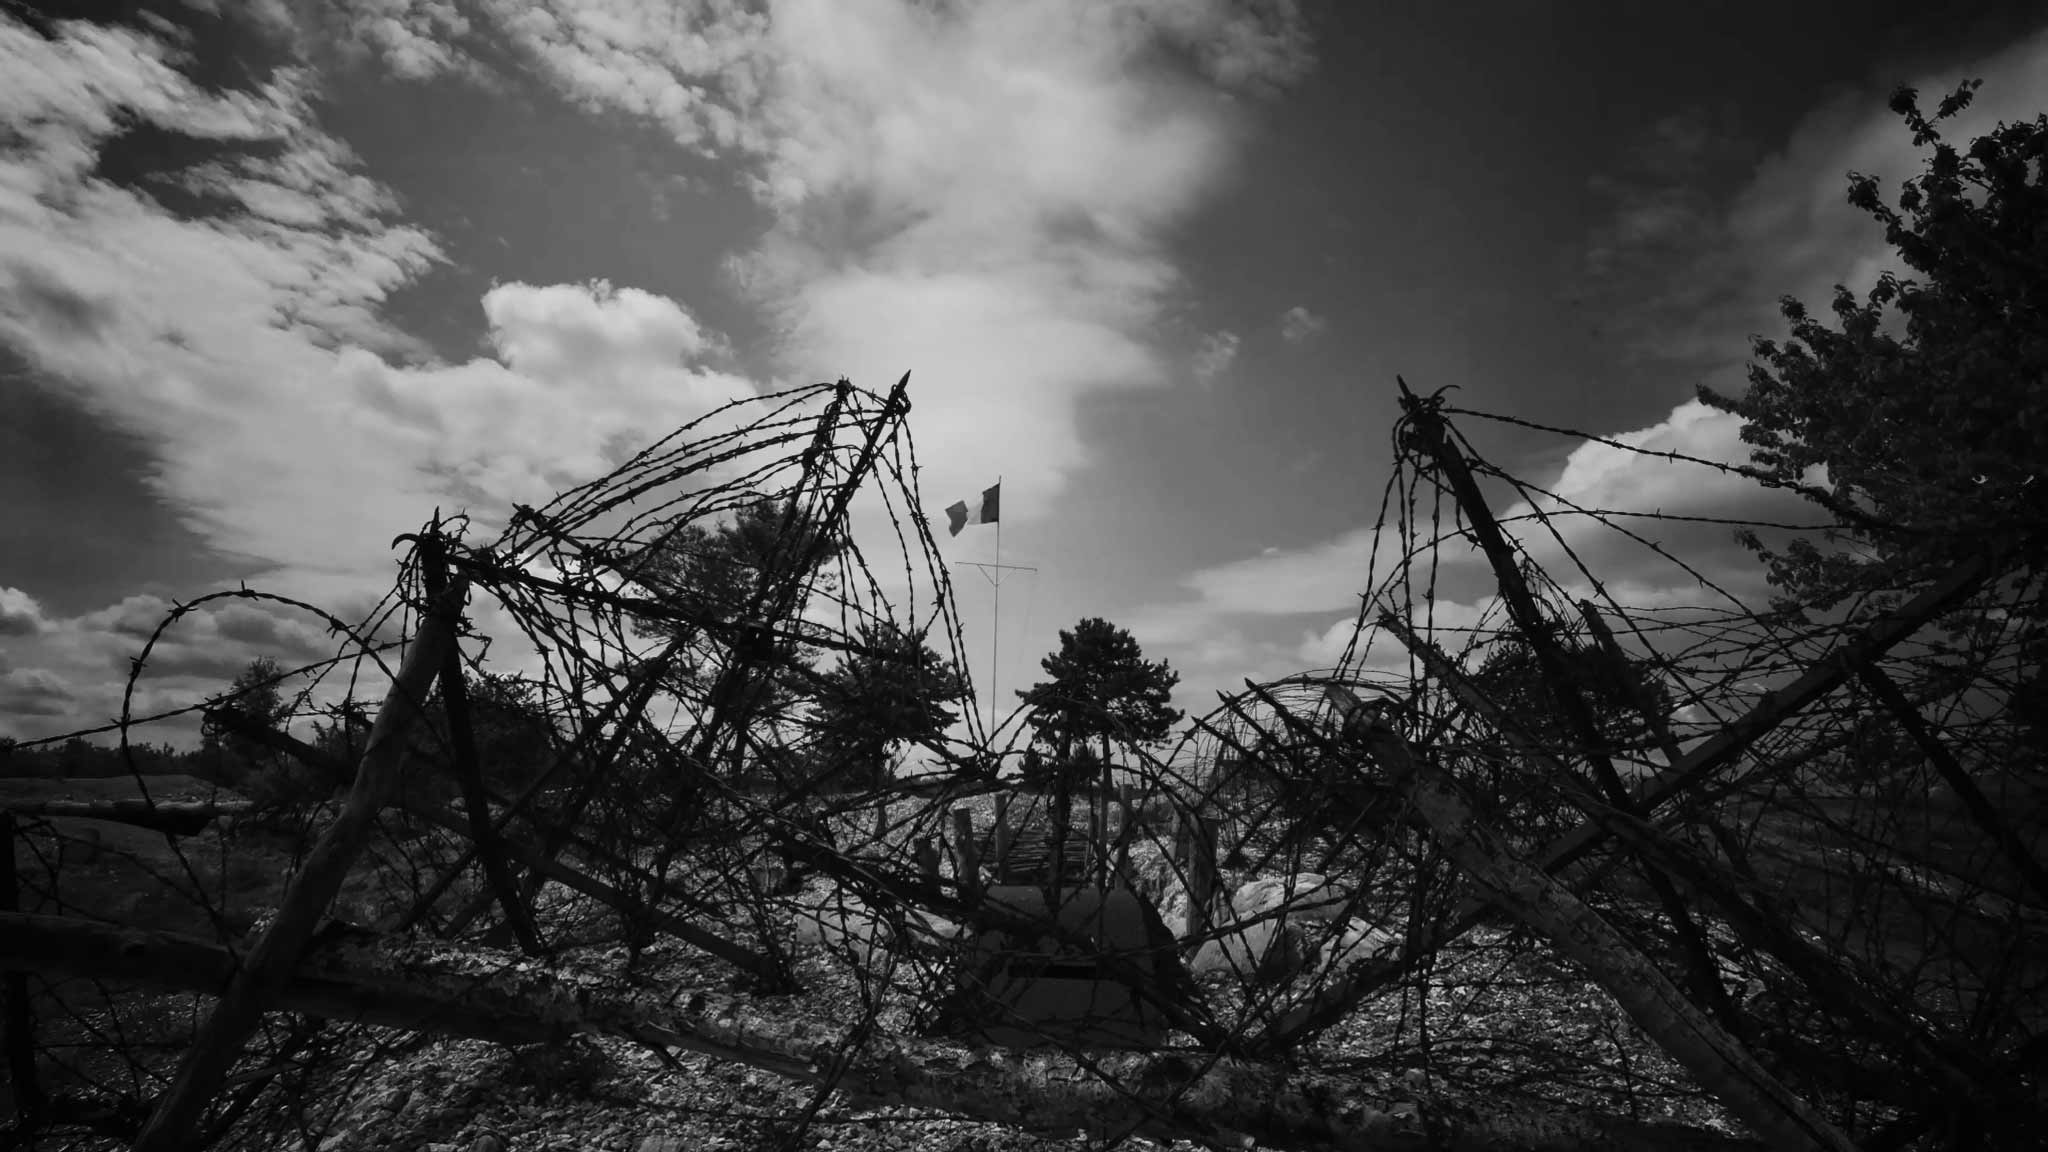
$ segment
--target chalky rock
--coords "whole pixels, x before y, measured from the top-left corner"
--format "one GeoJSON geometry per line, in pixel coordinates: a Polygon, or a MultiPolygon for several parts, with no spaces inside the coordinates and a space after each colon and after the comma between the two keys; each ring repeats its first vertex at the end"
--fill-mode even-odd
{"type": "Polygon", "coordinates": [[[1228,976],[1268,985],[1284,983],[1302,972],[1307,965],[1308,957],[1301,930],[1294,925],[1275,919],[1252,924],[1203,943],[1190,964],[1191,970],[1198,978],[1208,976],[1228,976]]]}
{"type": "Polygon", "coordinates": [[[1189,896],[1183,884],[1175,882],[1167,885],[1161,893],[1156,905],[1165,926],[1177,938],[1185,938],[1189,929],[1189,896]]]}
{"type": "Polygon", "coordinates": [[[911,912],[907,918],[913,943],[926,949],[943,950],[963,941],[967,933],[964,926],[951,920],[928,913],[911,912]]]}
{"type": "Polygon", "coordinates": [[[807,886],[800,895],[796,907],[796,937],[799,942],[821,945],[838,955],[850,955],[855,962],[864,964],[877,960],[893,939],[889,926],[860,900],[828,884],[807,886]]]}
{"type": "Polygon", "coordinates": [[[1284,906],[1287,919],[1334,920],[1341,912],[1348,897],[1319,873],[1304,873],[1289,877],[1267,877],[1251,881],[1238,889],[1232,900],[1232,908],[1240,919],[1251,919],[1284,906]]]}
{"type": "Polygon", "coordinates": [[[1337,929],[1323,947],[1323,967],[1335,974],[1359,962],[1398,954],[1404,943],[1402,935],[1353,919],[1337,929]]]}

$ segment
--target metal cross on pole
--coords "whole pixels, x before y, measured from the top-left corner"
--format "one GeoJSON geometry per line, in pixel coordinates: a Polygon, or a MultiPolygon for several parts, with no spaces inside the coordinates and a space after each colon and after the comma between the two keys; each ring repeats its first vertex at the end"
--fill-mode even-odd
{"type": "MultiPolygon", "coordinates": [[[[977,568],[996,592],[992,614],[992,636],[989,731],[992,738],[997,726],[997,690],[999,638],[1000,589],[1004,572],[1020,571],[1037,572],[1037,567],[984,562],[956,561],[956,566],[977,568]]],[[[998,537],[997,555],[1000,556],[1000,521],[997,521],[998,537]]]]}

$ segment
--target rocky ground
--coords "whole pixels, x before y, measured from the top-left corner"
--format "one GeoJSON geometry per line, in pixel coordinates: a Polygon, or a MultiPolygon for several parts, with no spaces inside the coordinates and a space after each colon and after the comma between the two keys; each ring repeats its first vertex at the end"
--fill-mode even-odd
{"type": "MultiPolygon", "coordinates": [[[[483,1042],[406,1037],[357,1029],[348,1032],[351,1058],[330,1063],[296,1095],[266,1102],[271,1117],[242,1146],[344,1152],[539,1152],[574,1149],[639,1152],[773,1148],[874,1152],[933,1148],[966,1152],[1039,1152],[1091,1146],[1083,1133],[1029,1134],[901,1108],[855,1109],[817,1100],[813,1090],[734,1061],[660,1054],[606,1039],[513,1050],[483,1042]]],[[[1425,984],[1382,994],[1320,1039],[1307,1055],[1317,1066],[1429,1077],[1431,1091],[1483,1098],[1506,1092],[1565,1108],[1593,1107],[1653,1119],[1720,1124],[1720,1116],[1588,981],[1488,928],[1442,954],[1425,984]]],[[[1397,936],[1322,876],[1231,873],[1222,877],[1224,935],[1187,957],[1218,1020],[1249,1023],[1313,992],[1343,964],[1399,946],[1397,936]]],[[[870,986],[857,962],[891,954],[894,939],[875,914],[844,905],[819,881],[784,899],[772,931],[793,945],[803,1009],[854,1025],[870,986]]],[[[880,1027],[904,1033],[934,988],[954,926],[935,921],[920,928],[919,966],[881,997],[880,1027]]],[[[662,942],[645,949],[634,966],[635,979],[655,987],[717,987],[729,978],[721,966],[682,946],[662,942]]],[[[1175,931],[1186,925],[1186,895],[1155,846],[1134,853],[1135,878],[1175,931]]],[[[599,972],[621,972],[629,960],[624,948],[584,948],[566,961],[599,972]]],[[[922,829],[902,818],[885,838],[891,850],[906,850],[922,829]]],[[[858,832],[849,821],[842,847],[874,832],[871,818],[858,832]]],[[[976,802],[978,826],[988,826],[992,804],[976,802]]]]}

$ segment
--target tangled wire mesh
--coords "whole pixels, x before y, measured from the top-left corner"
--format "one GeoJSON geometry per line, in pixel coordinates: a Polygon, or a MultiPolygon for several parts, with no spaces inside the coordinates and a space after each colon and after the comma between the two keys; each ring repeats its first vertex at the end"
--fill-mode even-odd
{"type": "MultiPolygon", "coordinates": [[[[2004,621],[2039,606],[2032,578],[1980,565],[1930,589],[1878,589],[1850,605],[1748,605],[1659,542],[1659,527],[1704,519],[1584,508],[1493,468],[1451,427],[1442,397],[1407,397],[1354,627],[1336,664],[1229,693],[1165,752],[1126,739],[1111,762],[1033,792],[1002,773],[1020,757],[980,722],[946,569],[919,505],[905,379],[884,397],[839,382],[735,402],[660,440],[605,477],[513,514],[489,543],[471,544],[468,517],[438,515],[414,535],[395,588],[360,624],[247,588],[176,606],[133,664],[130,698],[158,639],[205,603],[238,596],[310,613],[344,641],[336,657],[274,676],[293,696],[268,715],[241,706],[265,684],[207,701],[208,732],[254,768],[235,790],[134,777],[141,804],[14,811],[19,911],[43,918],[15,1000],[35,1008],[28,1062],[41,1125],[111,1142],[146,1141],[177,1099],[189,1099],[191,1141],[253,1148],[345,1130],[352,1083],[437,1033],[524,1044],[574,1034],[597,1014],[592,991],[704,1023],[707,1003],[732,990],[729,1048],[811,1086],[797,1133],[883,1040],[1043,1045],[1069,1056],[1174,1134],[1216,1136],[1100,1069],[1103,1048],[1183,1055],[1189,1079],[1234,1060],[1275,1061],[1353,1079],[1424,1075],[1439,1095],[1728,1127],[1728,1113],[1572,953],[1472,869],[1442,818],[1369,742],[1389,732],[1497,835],[1501,854],[1549,874],[1639,957],[1845,1129],[1924,1132],[1942,1110],[1925,1084],[1968,1084],[1987,1109],[2028,1098],[2044,1005],[2036,792],[2007,779],[1987,814],[1981,765],[2016,761],[2033,745],[1994,691],[2017,675],[2004,621]],[[367,949],[401,981],[273,984],[238,1037],[218,1021],[285,921],[309,906],[323,926],[291,954],[301,974],[367,949]],[[1698,585],[1703,603],[1627,602],[1582,560],[1601,537],[1627,539],[1698,585]],[[559,1017],[496,1016],[478,1006],[539,980],[559,1017]],[[410,675],[385,659],[439,630],[449,663],[410,675]],[[1457,569],[1487,573],[1496,594],[1460,608],[1439,583],[1457,569]],[[1508,481],[1522,502],[1496,518],[1473,477],[1508,481]],[[519,647],[527,674],[485,666],[498,645],[519,647]],[[191,1071],[210,1037],[226,1055],[209,1081],[191,1071]],[[779,1018],[758,1004],[804,990],[779,1018]]],[[[706,1049],[697,1037],[617,1019],[608,1033],[662,1052],[706,1049]]],[[[1663,452],[1674,465],[1742,471],[1663,452]]]]}

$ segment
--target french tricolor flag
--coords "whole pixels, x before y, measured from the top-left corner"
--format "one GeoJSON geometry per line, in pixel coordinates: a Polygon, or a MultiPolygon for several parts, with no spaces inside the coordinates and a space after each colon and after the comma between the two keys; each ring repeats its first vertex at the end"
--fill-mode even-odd
{"type": "Polygon", "coordinates": [[[999,521],[1000,487],[999,483],[984,490],[977,502],[959,501],[945,509],[949,522],[949,534],[955,536],[968,524],[995,523],[999,521]]]}

